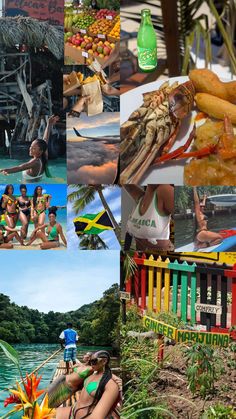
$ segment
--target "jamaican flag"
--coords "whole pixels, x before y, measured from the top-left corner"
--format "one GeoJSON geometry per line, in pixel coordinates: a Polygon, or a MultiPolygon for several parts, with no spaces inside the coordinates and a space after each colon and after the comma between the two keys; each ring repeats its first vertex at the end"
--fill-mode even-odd
{"type": "Polygon", "coordinates": [[[106,211],[107,210],[104,210],[97,214],[86,214],[81,216],[74,219],[75,230],[77,235],[86,234],[92,234],[96,235],[106,230],[112,230],[115,228],[114,227],[106,211]]]}

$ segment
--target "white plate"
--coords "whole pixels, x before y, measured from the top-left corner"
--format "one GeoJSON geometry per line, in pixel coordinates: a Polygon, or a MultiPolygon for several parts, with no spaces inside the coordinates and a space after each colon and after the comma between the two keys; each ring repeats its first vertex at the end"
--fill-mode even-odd
{"type": "MultiPolygon", "coordinates": [[[[152,184],[168,184],[183,185],[184,167],[186,163],[186,160],[182,160],[178,161],[171,161],[159,167],[149,168],[141,180],[141,185],[152,184]]],[[[139,87],[121,95],[121,99],[120,114],[121,124],[128,120],[130,114],[140,106],[143,104],[143,98],[142,94],[150,91],[157,90],[164,82],[162,79],[139,87]]],[[[190,114],[185,118],[181,122],[180,130],[177,136],[176,141],[171,150],[172,151],[185,144],[193,127],[194,118],[197,113],[194,108],[190,114]]],[[[186,75],[181,77],[169,78],[169,83],[172,84],[177,80],[180,84],[190,80],[186,75]]]]}

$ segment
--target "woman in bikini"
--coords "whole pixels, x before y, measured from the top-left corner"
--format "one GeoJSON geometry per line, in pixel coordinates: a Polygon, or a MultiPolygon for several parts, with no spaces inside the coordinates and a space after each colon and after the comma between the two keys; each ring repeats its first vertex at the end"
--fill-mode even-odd
{"type": "Polygon", "coordinates": [[[1,207],[4,211],[5,219],[7,226],[14,229],[16,225],[19,215],[18,200],[13,196],[14,190],[14,189],[13,185],[9,184],[10,185],[6,185],[6,187],[1,199],[1,207]]]}
{"type": "Polygon", "coordinates": [[[135,207],[129,218],[127,225],[127,230],[130,237],[134,237],[136,242],[136,250],[140,250],[144,251],[149,250],[163,250],[165,251],[174,249],[173,245],[170,240],[170,228],[171,214],[173,214],[174,208],[174,187],[171,185],[147,185],[146,191],[135,185],[125,185],[124,188],[135,201],[135,207]]]}
{"type": "Polygon", "coordinates": [[[13,249],[14,247],[12,243],[11,242],[14,238],[22,245],[23,245],[23,241],[19,234],[18,234],[17,230],[0,224],[0,249],[13,249]]]}
{"type": "Polygon", "coordinates": [[[62,375],[55,380],[51,383],[48,389],[48,404],[50,408],[56,408],[60,406],[70,397],[76,392],[80,389],[83,384],[84,379],[93,373],[93,371],[90,365],[90,361],[92,356],[92,352],[87,352],[83,358],[83,362],[77,361],[77,363],[73,366],[73,370],[70,374],[62,375]]]}
{"type": "Polygon", "coordinates": [[[47,195],[49,196],[43,195],[42,188],[41,186],[37,186],[34,191],[33,199],[31,201],[31,218],[34,222],[35,228],[39,226],[42,226],[45,222],[45,216],[46,216],[45,212],[48,207],[49,209],[51,196],[47,195]]]}
{"type": "Polygon", "coordinates": [[[24,240],[27,236],[29,223],[30,221],[31,210],[30,212],[31,205],[31,201],[29,197],[27,195],[27,189],[26,185],[21,184],[23,185],[20,185],[21,196],[18,197],[19,215],[19,219],[22,225],[21,230],[21,236],[24,240]]]}
{"type": "Polygon", "coordinates": [[[61,224],[57,223],[56,218],[56,207],[51,207],[51,209],[49,209],[49,223],[41,225],[41,224],[36,227],[32,234],[28,243],[27,242],[27,246],[31,245],[37,238],[39,238],[43,241],[40,245],[41,250],[46,250],[56,248],[60,246],[59,237],[60,235],[60,237],[63,242],[65,246],[67,246],[67,242],[65,237],[63,231],[61,224]]]}
{"type": "Polygon", "coordinates": [[[84,386],[80,394],[79,401],[71,408],[58,408],[57,410],[56,419],[81,419],[85,418],[94,419],[116,419],[120,417],[119,413],[115,412],[115,408],[120,398],[119,386],[113,377],[109,366],[110,356],[108,352],[101,350],[92,355],[90,362],[93,372],[93,373],[84,380],[84,386]]]}
{"type": "Polygon", "coordinates": [[[29,161],[20,165],[9,168],[4,169],[0,169],[0,173],[7,175],[13,173],[19,172],[23,172],[23,179],[28,183],[32,183],[40,181],[45,171],[46,176],[50,177],[47,165],[48,157],[48,153],[47,151],[49,138],[52,126],[59,120],[59,116],[52,116],[48,119],[46,128],[44,134],[43,139],[35,139],[31,144],[29,150],[29,156],[32,157],[29,161]]]}
{"type": "Polygon", "coordinates": [[[221,243],[223,239],[221,235],[217,233],[208,230],[207,223],[207,218],[204,214],[203,212],[204,210],[206,197],[205,196],[203,202],[200,203],[200,202],[196,187],[193,188],[194,198],[195,221],[196,223],[195,242],[195,246],[197,249],[210,247],[221,243]]]}

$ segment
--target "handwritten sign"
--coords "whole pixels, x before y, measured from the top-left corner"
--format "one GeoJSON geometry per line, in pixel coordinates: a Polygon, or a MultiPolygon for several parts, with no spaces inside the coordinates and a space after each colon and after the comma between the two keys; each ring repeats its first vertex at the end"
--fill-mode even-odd
{"type": "Polygon", "coordinates": [[[87,52],[83,51],[82,52],[82,56],[86,58],[88,58],[88,56],[89,56],[87,52]]]}
{"type": "Polygon", "coordinates": [[[113,16],[109,15],[107,15],[106,18],[108,20],[113,20],[113,16]]]}
{"type": "Polygon", "coordinates": [[[152,318],[148,317],[149,316],[144,316],[143,320],[144,322],[144,326],[148,329],[153,331],[158,334],[161,334],[165,336],[170,339],[175,340],[176,334],[177,329],[176,328],[164,323],[152,318]]]}
{"type": "Polygon", "coordinates": [[[128,292],[120,291],[120,299],[129,300],[130,300],[131,296],[132,295],[128,292]]]}
{"type": "Polygon", "coordinates": [[[80,29],[80,33],[86,34],[87,33],[86,29],[80,29]]]}
{"type": "Polygon", "coordinates": [[[97,37],[101,39],[105,39],[106,36],[103,34],[98,34],[97,37]]]}
{"type": "Polygon", "coordinates": [[[17,16],[19,15],[24,16],[28,16],[36,19],[49,21],[50,24],[57,25],[64,25],[64,0],[47,0],[49,1],[41,0],[5,0],[5,6],[6,16],[17,16]]]}
{"type": "Polygon", "coordinates": [[[154,331],[155,333],[163,335],[170,339],[174,340],[180,343],[190,342],[215,346],[228,347],[230,340],[230,334],[226,333],[219,333],[207,332],[188,330],[180,330],[170,325],[166,324],[148,316],[143,317],[144,326],[148,329],[154,331]]]}
{"type": "Polygon", "coordinates": [[[188,342],[192,342],[202,344],[206,344],[214,346],[218,346],[227,347],[229,344],[230,335],[225,333],[216,333],[206,332],[187,330],[177,330],[177,342],[181,343],[188,342]]]}
{"type": "Polygon", "coordinates": [[[213,305],[209,304],[197,303],[195,305],[195,309],[197,312],[201,312],[213,314],[222,314],[222,306],[213,305]]]}

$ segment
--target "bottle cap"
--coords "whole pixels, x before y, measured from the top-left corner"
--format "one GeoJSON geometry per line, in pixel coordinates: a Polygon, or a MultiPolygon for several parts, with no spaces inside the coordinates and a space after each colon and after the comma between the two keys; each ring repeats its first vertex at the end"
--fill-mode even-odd
{"type": "Polygon", "coordinates": [[[142,9],[141,11],[141,15],[151,15],[151,10],[149,9],[142,9]]]}

